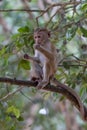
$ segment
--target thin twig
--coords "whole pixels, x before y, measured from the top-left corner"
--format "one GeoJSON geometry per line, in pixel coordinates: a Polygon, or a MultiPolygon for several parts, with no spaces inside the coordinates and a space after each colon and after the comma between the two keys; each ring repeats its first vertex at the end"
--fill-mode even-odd
{"type": "Polygon", "coordinates": [[[46,25],[47,28],[48,25],[54,17],[60,10],[60,7],[50,18],[46,25]]]}
{"type": "Polygon", "coordinates": [[[78,1],[80,2],[77,1],[75,2],[70,1],[70,2],[61,3],[63,2],[58,3],[55,3],[51,5],[45,10],[44,9],[44,13],[43,11],[38,17],[36,17],[37,26],[39,26],[39,24],[38,19],[51,9],[54,7],[59,6],[62,8],[65,8],[66,6],[74,4],[74,6],[76,6],[80,4],[82,2],[78,1]]]}
{"type": "Polygon", "coordinates": [[[10,92],[5,96],[0,99],[0,102],[6,100],[7,98],[12,96],[18,92],[23,88],[25,87],[23,86],[21,87],[20,87],[16,90],[14,92],[10,92]]]}
{"type": "MultiPolygon", "coordinates": [[[[79,64],[68,64],[69,67],[77,67],[75,66],[80,67],[86,67],[87,69],[87,65],[79,64]]],[[[64,67],[65,66],[61,64],[57,65],[60,67],[64,67]]]]}
{"type": "Polygon", "coordinates": [[[19,92],[32,103],[33,103],[33,100],[22,92],[22,90],[19,92]]]}

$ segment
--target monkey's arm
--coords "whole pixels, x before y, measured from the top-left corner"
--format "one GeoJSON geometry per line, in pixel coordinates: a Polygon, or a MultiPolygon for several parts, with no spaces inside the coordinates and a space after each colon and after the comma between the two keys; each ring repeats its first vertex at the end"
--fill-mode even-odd
{"type": "Polygon", "coordinates": [[[29,56],[28,54],[25,54],[24,57],[25,61],[26,60],[34,61],[38,63],[40,62],[38,58],[38,57],[29,56]]]}
{"type": "Polygon", "coordinates": [[[49,59],[53,59],[53,54],[49,51],[45,49],[45,48],[38,44],[36,44],[35,46],[34,44],[34,48],[38,50],[42,53],[49,59]]]}

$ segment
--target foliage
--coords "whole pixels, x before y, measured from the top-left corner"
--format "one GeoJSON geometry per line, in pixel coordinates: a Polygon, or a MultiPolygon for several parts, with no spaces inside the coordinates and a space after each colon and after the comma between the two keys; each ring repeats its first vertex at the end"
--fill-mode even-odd
{"type": "MultiPolygon", "coordinates": [[[[33,56],[33,46],[34,42],[33,37],[33,31],[36,26],[44,26],[51,30],[52,35],[51,40],[57,47],[59,50],[58,54],[60,55],[59,60],[59,64],[58,71],[55,76],[60,82],[68,84],[68,86],[73,88],[80,95],[82,100],[87,107],[87,82],[86,84],[87,78],[87,26],[86,28],[87,20],[87,1],[83,0],[76,5],[72,4],[68,1],[61,0],[64,6],[60,6],[60,10],[59,8],[56,13],[53,5],[49,8],[49,4],[45,1],[43,1],[44,5],[48,10],[44,13],[36,12],[30,11],[32,12],[14,11],[1,12],[0,16],[5,23],[5,26],[0,22],[1,25],[0,28],[1,33],[0,38],[0,77],[8,77],[22,79],[29,79],[29,71],[31,66],[30,62],[24,60],[22,56],[26,53],[33,56]],[[70,4],[65,5],[66,1],[70,4]],[[49,16],[48,19],[45,15],[49,16]],[[52,9],[54,10],[52,13],[52,9]]],[[[23,125],[26,125],[25,119],[27,119],[27,114],[33,121],[27,126],[33,130],[36,129],[41,130],[45,129],[49,130],[54,130],[58,129],[60,130],[65,129],[65,123],[64,117],[60,112],[56,113],[54,108],[55,104],[54,102],[59,101],[64,101],[64,97],[58,94],[47,92],[41,92],[35,89],[25,88],[17,92],[18,86],[13,85],[9,84],[5,84],[0,83],[0,99],[1,99],[10,93],[18,92],[11,95],[11,99],[9,95],[5,100],[0,100],[0,126],[2,130],[18,130],[25,129],[23,125]],[[48,112],[46,115],[40,114],[39,112],[44,106],[48,112]],[[35,112],[31,112],[33,108],[35,112]],[[60,126],[57,125],[59,121],[60,126]],[[32,117],[33,114],[33,119],[32,117]]],[[[7,0],[1,3],[1,9],[14,9],[15,7],[21,9],[25,8],[25,2],[22,1],[18,2],[17,0],[13,1],[7,0]]],[[[32,10],[41,8],[39,5],[39,0],[37,4],[36,0],[32,0],[31,2],[27,1],[28,7],[32,10]]],[[[83,130],[87,129],[86,123],[80,124],[81,120],[78,116],[78,122],[79,126],[83,126],[83,130]]],[[[56,5],[58,1],[57,0],[56,5]]]]}

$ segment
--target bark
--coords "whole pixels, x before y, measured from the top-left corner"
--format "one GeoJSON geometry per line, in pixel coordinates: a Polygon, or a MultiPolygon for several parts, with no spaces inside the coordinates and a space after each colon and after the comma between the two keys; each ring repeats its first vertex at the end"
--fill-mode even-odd
{"type": "MultiPolygon", "coordinates": [[[[81,113],[80,109],[80,105],[78,101],[74,95],[66,88],[70,88],[69,89],[71,88],[67,86],[59,82],[58,82],[56,86],[48,84],[47,86],[43,88],[44,90],[48,91],[57,92],[55,93],[60,93],[66,97],[81,113]]],[[[18,85],[29,87],[35,87],[36,89],[37,83],[37,82],[30,81],[20,80],[13,78],[15,79],[8,78],[4,77],[6,78],[0,77],[0,82],[8,83],[18,85]]],[[[84,105],[83,103],[84,113],[84,117],[83,117],[86,122],[87,119],[87,109],[84,105]]],[[[73,91],[74,91],[72,88],[70,89],[73,91]]]]}

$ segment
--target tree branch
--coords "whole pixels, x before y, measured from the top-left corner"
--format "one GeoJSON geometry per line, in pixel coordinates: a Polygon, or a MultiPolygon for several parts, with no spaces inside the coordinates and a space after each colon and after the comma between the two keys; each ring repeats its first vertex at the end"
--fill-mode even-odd
{"type": "MultiPolygon", "coordinates": [[[[59,82],[57,83],[58,85],[57,86],[49,85],[48,85],[42,89],[49,91],[60,93],[64,95],[68,100],[70,100],[73,105],[80,111],[80,107],[78,101],[74,95],[69,91],[68,90],[67,88],[72,89],[70,90],[75,91],[71,88],[70,88],[67,86],[59,82]]],[[[0,77],[0,82],[8,83],[12,84],[25,86],[30,87],[36,87],[37,86],[37,82],[29,81],[14,79],[16,78],[13,79],[5,77],[4,79],[4,77],[0,77]]],[[[87,120],[87,108],[83,105],[84,110],[85,114],[84,116],[84,120],[87,120]]]]}
{"type": "Polygon", "coordinates": [[[61,3],[62,2],[53,4],[46,9],[44,10],[32,9],[33,10],[29,9],[0,9],[0,12],[5,12],[18,11],[23,11],[36,12],[41,12],[46,13],[49,9],[54,7],[57,6],[64,6],[62,7],[69,5],[77,5],[81,3],[82,2],[69,2],[61,3]]]}
{"type": "MultiPolygon", "coordinates": [[[[43,11],[40,15],[36,17],[36,21],[39,28],[39,21],[38,21],[40,17],[41,17],[51,9],[53,9],[53,7],[60,7],[60,9],[63,9],[69,5],[73,5],[76,6],[82,3],[79,1],[80,2],[74,1],[75,2],[70,1],[68,2],[63,2],[65,3],[61,2],[55,3],[47,7],[44,12],[43,11]]],[[[55,13],[54,17],[56,15],[55,13]]]]}
{"type": "Polygon", "coordinates": [[[23,11],[27,12],[25,11],[30,12],[45,12],[45,10],[41,10],[33,9],[34,10],[28,9],[0,9],[0,12],[10,12],[21,11],[19,12],[23,11]]]}

